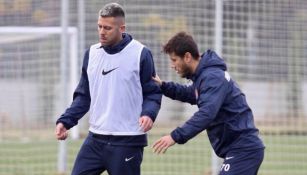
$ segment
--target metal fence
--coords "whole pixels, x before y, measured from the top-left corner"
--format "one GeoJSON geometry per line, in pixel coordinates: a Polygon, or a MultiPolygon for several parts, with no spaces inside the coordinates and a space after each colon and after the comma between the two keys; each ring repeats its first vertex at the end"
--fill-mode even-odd
{"type": "MultiPolygon", "coordinates": [[[[186,83],[190,83],[177,77],[170,68],[168,59],[161,51],[163,43],[171,36],[180,31],[186,31],[192,34],[198,43],[201,52],[211,49],[216,50],[226,60],[231,76],[238,81],[255,115],[255,120],[267,147],[265,160],[258,174],[269,175],[281,174],[302,175],[307,174],[307,139],[306,135],[307,113],[307,71],[307,20],[306,16],[307,2],[303,0],[262,0],[256,1],[224,0],[172,0],[166,1],[122,0],[117,2],[123,5],[126,10],[126,18],[127,32],[143,43],[152,51],[157,72],[162,79],[186,83]]],[[[84,52],[90,45],[98,42],[97,25],[98,11],[105,4],[112,1],[57,0],[53,1],[33,0],[2,0],[0,4],[0,175],[33,174],[56,174],[60,171],[69,174],[73,161],[85,134],[87,133],[87,115],[82,119],[78,129],[72,132],[72,136],[67,142],[58,144],[53,135],[55,121],[71,101],[72,92],[80,76],[81,64],[84,52]]],[[[177,146],[165,156],[158,157],[152,154],[150,148],[146,148],[142,169],[144,174],[177,174],[210,174],[215,172],[211,149],[206,135],[202,134],[184,146],[177,146]]],[[[149,134],[150,143],[159,136],[167,133],[192,115],[197,108],[164,98],[160,112],[154,128],[149,134]]]]}

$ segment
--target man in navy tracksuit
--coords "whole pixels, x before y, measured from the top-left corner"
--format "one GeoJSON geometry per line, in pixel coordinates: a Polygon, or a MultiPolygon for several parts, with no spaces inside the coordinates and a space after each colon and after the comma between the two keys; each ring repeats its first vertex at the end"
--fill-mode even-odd
{"type": "Polygon", "coordinates": [[[182,85],[171,82],[164,82],[157,76],[153,78],[160,86],[164,95],[173,99],[197,105],[199,109],[194,115],[181,126],[172,131],[170,135],[165,136],[156,141],[153,146],[154,152],[158,153],[164,153],[168,148],[176,143],[183,144],[204,130],[206,130],[212,146],[215,152],[219,157],[224,158],[224,162],[220,169],[220,175],[256,175],[264,157],[264,145],[258,134],[258,130],[255,126],[252,112],[246,101],[245,95],[241,91],[238,86],[230,76],[225,63],[214,51],[209,50],[200,56],[195,42],[192,37],[184,32],[180,32],[170,39],[167,44],[163,47],[163,51],[170,56],[171,65],[180,76],[186,78],[193,80],[193,84],[189,86],[182,85]]]}
{"type": "Polygon", "coordinates": [[[67,139],[67,130],[76,125],[81,117],[89,111],[89,134],[82,146],[78,154],[72,171],[72,175],[98,175],[105,171],[112,175],[139,175],[141,162],[143,157],[143,149],[147,144],[146,132],[151,129],[160,108],[162,95],[159,87],[152,79],[155,74],[153,59],[150,51],[142,44],[132,38],[129,34],[125,33],[125,14],[123,9],[118,3],[111,3],[106,5],[100,10],[98,20],[98,30],[100,42],[91,46],[85,54],[82,69],[81,79],[75,92],[72,104],[57,121],[55,131],[57,139],[62,140],[67,139]]]}

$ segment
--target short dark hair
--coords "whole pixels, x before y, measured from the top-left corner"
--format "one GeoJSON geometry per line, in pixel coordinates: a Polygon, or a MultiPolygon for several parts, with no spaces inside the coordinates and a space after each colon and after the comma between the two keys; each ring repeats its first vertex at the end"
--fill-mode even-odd
{"type": "Polygon", "coordinates": [[[170,39],[163,47],[163,52],[167,54],[169,54],[173,53],[176,55],[181,57],[182,58],[185,54],[187,52],[191,53],[194,59],[198,59],[200,55],[199,54],[198,47],[193,38],[193,37],[185,32],[179,32],[170,39]]]}
{"type": "Polygon", "coordinates": [[[102,17],[123,17],[123,18],[125,17],[125,13],[123,8],[120,4],[116,3],[109,3],[105,5],[99,12],[99,16],[102,17]]]}

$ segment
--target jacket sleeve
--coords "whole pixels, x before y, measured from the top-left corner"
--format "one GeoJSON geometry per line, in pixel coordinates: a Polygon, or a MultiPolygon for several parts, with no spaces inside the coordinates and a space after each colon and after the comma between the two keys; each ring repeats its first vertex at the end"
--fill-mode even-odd
{"type": "Polygon", "coordinates": [[[189,103],[193,105],[197,103],[196,102],[195,89],[193,85],[188,86],[184,85],[182,85],[172,82],[162,82],[161,89],[164,95],[174,100],[176,100],[189,103]]]}
{"type": "Polygon", "coordinates": [[[176,143],[183,144],[204,130],[207,129],[210,124],[215,118],[223,103],[227,93],[228,89],[228,81],[223,77],[216,75],[212,74],[205,78],[202,82],[200,86],[200,92],[198,104],[199,110],[187,121],[182,126],[177,128],[170,133],[172,137],[176,143]]]}
{"type": "Polygon", "coordinates": [[[73,101],[70,107],[66,109],[66,111],[60,117],[56,122],[56,124],[59,123],[63,123],[63,124],[67,130],[74,126],[78,124],[78,120],[82,118],[88,111],[90,107],[91,99],[90,100],[89,84],[87,72],[88,61],[89,57],[89,50],[87,50],[84,57],[82,68],[82,72],[80,80],[78,85],[73,95],[73,101]]]}
{"type": "Polygon", "coordinates": [[[142,87],[143,102],[141,116],[145,115],[149,116],[154,122],[156,118],[160,109],[161,103],[162,95],[161,91],[159,87],[152,79],[153,75],[154,77],[156,73],[155,71],[154,64],[151,52],[145,47],[144,47],[141,54],[140,71],[140,79],[142,87]]]}

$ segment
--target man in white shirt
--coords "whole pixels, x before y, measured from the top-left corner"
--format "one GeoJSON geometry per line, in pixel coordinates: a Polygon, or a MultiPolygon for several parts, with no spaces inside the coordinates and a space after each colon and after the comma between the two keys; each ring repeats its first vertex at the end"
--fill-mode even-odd
{"type": "Polygon", "coordinates": [[[67,138],[67,130],[76,125],[80,119],[89,111],[89,134],[82,146],[76,159],[72,175],[98,175],[105,171],[112,175],[139,175],[142,159],[144,146],[147,146],[147,139],[146,132],[151,129],[160,108],[162,95],[159,87],[151,78],[156,75],[152,55],[149,49],[139,42],[133,39],[131,35],[125,33],[125,13],[122,7],[116,3],[109,3],[102,8],[99,12],[98,23],[99,43],[93,45],[86,51],[83,62],[81,79],[75,92],[72,104],[56,122],[56,136],[58,140],[63,140],[67,138]]]}

